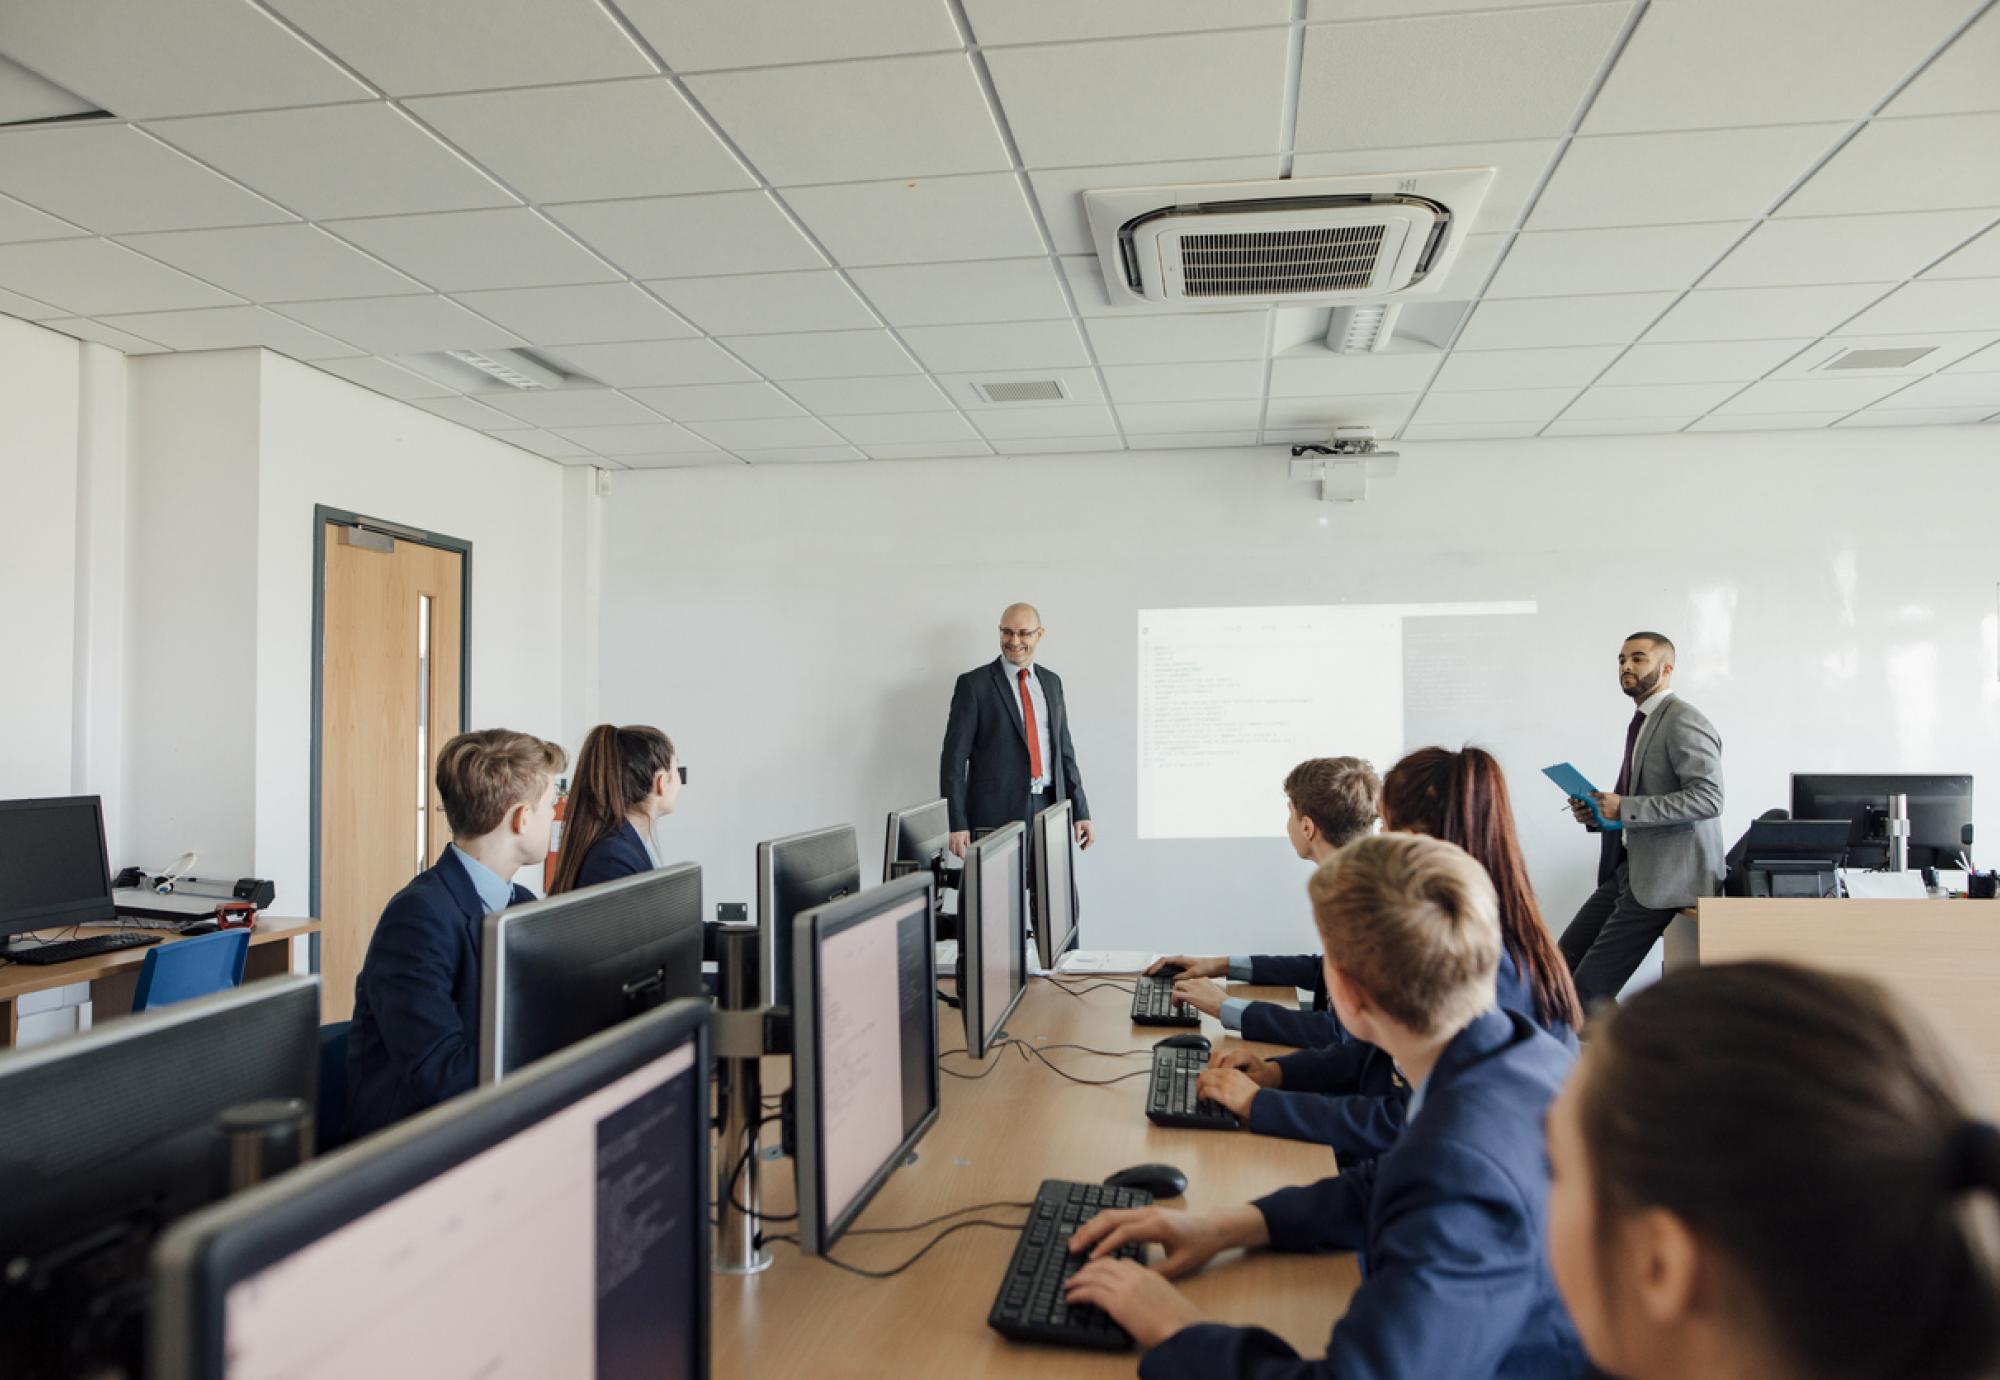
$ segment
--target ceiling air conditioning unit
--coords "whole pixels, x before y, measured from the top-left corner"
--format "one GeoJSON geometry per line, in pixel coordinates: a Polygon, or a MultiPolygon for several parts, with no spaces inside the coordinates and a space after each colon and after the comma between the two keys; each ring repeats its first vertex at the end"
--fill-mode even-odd
{"type": "Polygon", "coordinates": [[[1436,292],[1494,178],[1493,168],[1089,191],[1082,194],[1112,304],[1170,306],[1177,310],[1276,303],[1387,300],[1436,292]]]}

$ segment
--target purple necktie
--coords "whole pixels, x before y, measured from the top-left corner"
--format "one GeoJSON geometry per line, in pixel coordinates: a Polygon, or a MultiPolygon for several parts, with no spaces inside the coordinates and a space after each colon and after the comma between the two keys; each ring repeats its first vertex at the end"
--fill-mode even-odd
{"type": "Polygon", "coordinates": [[[1613,794],[1622,796],[1628,792],[1634,768],[1633,755],[1636,742],[1646,717],[1642,711],[1635,711],[1628,727],[1620,770],[1617,776],[1613,794]]]}

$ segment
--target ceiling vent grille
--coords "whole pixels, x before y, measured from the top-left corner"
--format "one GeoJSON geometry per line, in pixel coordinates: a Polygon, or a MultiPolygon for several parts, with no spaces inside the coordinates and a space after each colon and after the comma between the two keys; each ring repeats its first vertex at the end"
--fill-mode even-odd
{"type": "Polygon", "coordinates": [[[1819,365],[1818,369],[1828,371],[1857,370],[1902,369],[1935,352],[1936,346],[1921,347],[1856,349],[1845,351],[1819,365]]]}
{"type": "Polygon", "coordinates": [[[1380,224],[1261,232],[1183,235],[1180,239],[1182,289],[1190,297],[1290,296],[1361,290],[1370,285],[1386,229],[1380,224]]]}
{"type": "Polygon", "coordinates": [[[1059,402],[1067,397],[1063,385],[1059,380],[1010,380],[978,383],[973,385],[980,396],[990,403],[1059,402]]]}

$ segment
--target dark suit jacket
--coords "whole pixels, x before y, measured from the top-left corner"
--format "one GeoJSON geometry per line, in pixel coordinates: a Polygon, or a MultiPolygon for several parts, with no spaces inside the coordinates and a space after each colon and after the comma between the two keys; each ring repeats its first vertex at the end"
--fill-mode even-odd
{"type": "Polygon", "coordinates": [[[1298,1048],[1314,1048],[1345,1042],[1350,1038],[1328,1006],[1321,956],[1316,954],[1299,955],[1251,955],[1251,984],[1262,986],[1287,986],[1310,991],[1312,999],[1310,1011],[1267,1001],[1252,1002],[1242,1011],[1241,1033],[1246,1039],[1291,1045],[1298,1048]]]}
{"type": "MultiPolygon", "coordinates": [[[[1005,663],[999,659],[959,676],[954,688],[940,761],[940,792],[948,806],[950,829],[956,832],[995,828],[1030,818],[1030,771],[1018,685],[1005,663]]],[[[1050,743],[1040,744],[1051,777],[1054,799],[1073,801],[1073,820],[1090,818],[1070,735],[1062,683],[1054,673],[1038,665],[1034,668],[1047,703],[1050,743]]]]}
{"type": "Polygon", "coordinates": [[[1279,1251],[1360,1251],[1365,1280],[1333,1327],[1325,1358],[1308,1360],[1265,1329],[1203,1324],[1186,1327],[1143,1357],[1139,1374],[1147,1380],[1214,1380],[1222,1376],[1262,1380],[1488,1380],[1570,1380],[1588,1373],[1578,1340],[1554,1285],[1543,1243],[1549,1183],[1541,1123],[1575,1056],[1520,1015],[1493,1011],[1478,1018],[1450,1043],[1430,1076],[1421,1112],[1386,1155],[1314,1185],[1280,1191],[1256,1203],[1279,1251]]]}
{"type": "MultiPolygon", "coordinates": [[[[470,877],[449,850],[434,867],[420,874],[389,902],[373,934],[356,987],[348,1044],[348,1131],[349,1139],[372,1133],[476,1086],[480,1023],[480,945],[484,910],[470,877]]],[[[533,893],[515,885],[510,905],[535,899],[533,893]]]]}
{"type": "Polygon", "coordinates": [[[601,839],[588,850],[580,866],[576,884],[577,889],[652,870],[654,866],[635,827],[628,820],[623,822],[619,830],[601,839]]]}

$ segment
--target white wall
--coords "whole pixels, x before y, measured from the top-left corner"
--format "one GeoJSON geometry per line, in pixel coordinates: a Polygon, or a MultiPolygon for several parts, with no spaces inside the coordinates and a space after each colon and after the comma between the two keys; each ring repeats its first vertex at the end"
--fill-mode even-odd
{"type": "MultiPolygon", "coordinates": [[[[1275,450],[685,470],[616,475],[607,511],[601,706],[607,720],[656,722],[674,737],[694,778],[659,834],[664,855],[705,864],[709,899],[750,899],[754,841],[836,821],[862,827],[864,871],[877,876],[883,813],[936,795],[938,749],[953,677],[994,655],[997,612],[1014,598],[1038,603],[1048,630],[1041,658],[1063,676],[1100,844],[1078,863],[1090,947],[1288,948],[1305,944],[1304,873],[1281,838],[1282,796],[1274,780],[1270,840],[1139,843],[1134,837],[1136,610],[1145,607],[1522,599],[1538,601],[1536,616],[1455,621],[1406,652],[1408,744],[1479,742],[1508,769],[1531,869],[1557,931],[1591,885],[1596,855],[1538,769],[1562,758],[1611,777],[1630,708],[1615,686],[1614,653],[1626,632],[1657,626],[1680,643],[1679,688],[1716,720],[1725,742],[1729,834],[1786,797],[1790,770],[1970,770],[1983,777],[1981,836],[2000,841],[2000,671],[1995,649],[2000,552],[1985,530],[2000,492],[1994,428],[1967,428],[1405,444],[1401,472],[1358,506],[1318,505],[1275,450]]],[[[1339,724],[1328,724],[1324,752],[1343,752],[1339,724]]]]}

